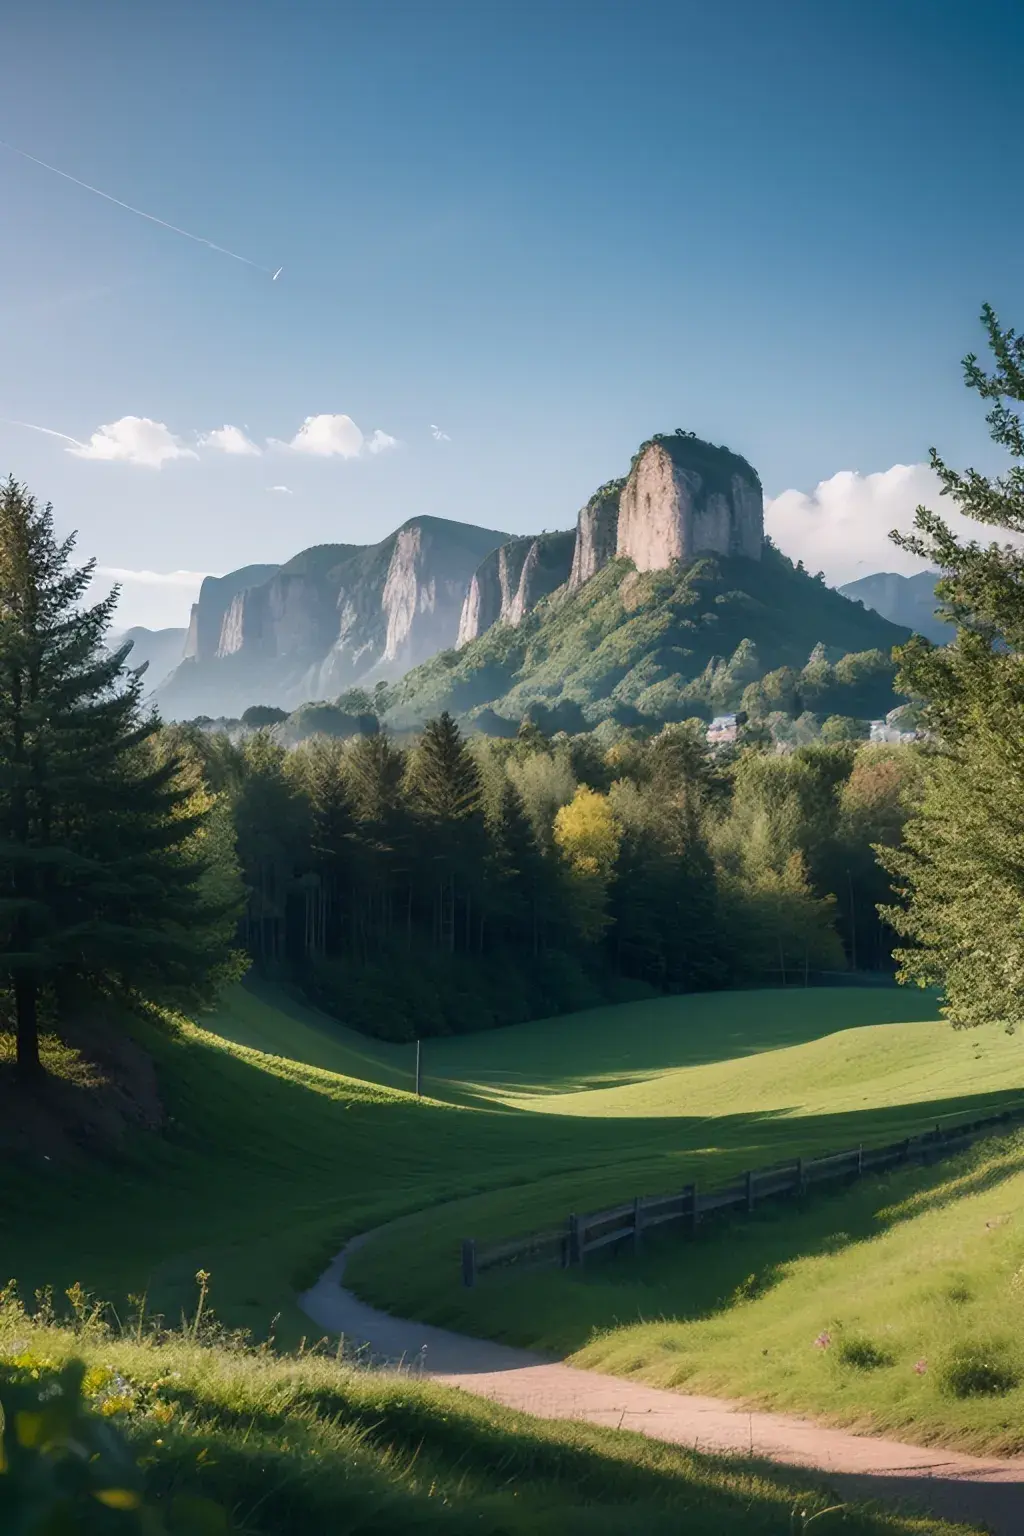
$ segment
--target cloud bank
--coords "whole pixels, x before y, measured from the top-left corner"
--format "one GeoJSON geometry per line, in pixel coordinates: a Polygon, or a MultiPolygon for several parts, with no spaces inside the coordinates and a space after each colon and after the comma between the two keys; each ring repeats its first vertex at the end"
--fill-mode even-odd
{"type": "Polygon", "coordinates": [[[217,449],[227,454],[237,456],[259,456],[263,450],[248,437],[243,430],[235,426],[227,424],[221,428],[200,435],[199,441],[201,446],[217,449]]]}
{"type": "Polygon", "coordinates": [[[164,573],[144,569],[140,570],[103,566],[96,568],[96,576],[106,578],[115,583],[135,583],[148,586],[198,588],[209,573],[180,570],[164,573]]]}
{"type": "MultiPolygon", "coordinates": [[[[200,455],[164,424],[147,417],[128,415],[98,427],[86,442],[47,426],[5,418],[14,424],[58,439],[70,445],[65,451],[83,460],[119,462],[159,469],[164,463],[179,459],[198,459],[200,455]]],[[[397,438],[378,428],[367,437],[350,416],[341,412],[307,416],[291,440],[267,439],[267,447],[317,457],[351,459],[384,454],[401,446],[397,438]]],[[[197,447],[235,457],[259,457],[265,450],[248,436],[244,429],[228,424],[196,435],[197,447]]]]}
{"type": "Polygon", "coordinates": [[[184,458],[196,459],[197,454],[172,433],[165,424],[146,417],[127,415],[112,423],[100,426],[86,443],[81,443],[68,449],[69,453],[83,459],[112,462],[117,461],[159,468],[166,462],[184,458]]]}
{"type": "Polygon", "coordinates": [[[105,595],[115,583],[121,588],[114,626],[119,631],[138,625],[153,629],[169,627],[184,627],[188,625],[191,604],[197,600],[202,583],[208,573],[183,570],[163,572],[102,566],[95,571],[91,596],[96,599],[105,595]]]}
{"type": "Polygon", "coordinates": [[[398,446],[398,440],[377,428],[368,439],[351,417],[343,413],[324,413],[307,417],[289,442],[270,439],[271,446],[315,457],[340,457],[346,459],[355,459],[367,454],[376,455],[398,446]]]}
{"type": "Polygon", "coordinates": [[[828,583],[838,586],[879,571],[913,574],[926,568],[926,563],[898,548],[889,538],[891,530],[910,531],[918,504],[939,511],[958,536],[988,542],[999,533],[960,516],[948,498],[940,498],[940,481],[928,464],[898,465],[872,474],[844,470],[821,482],[809,493],[790,488],[765,503],[765,530],[781,550],[793,560],[801,559],[811,573],[822,570],[828,583]]]}

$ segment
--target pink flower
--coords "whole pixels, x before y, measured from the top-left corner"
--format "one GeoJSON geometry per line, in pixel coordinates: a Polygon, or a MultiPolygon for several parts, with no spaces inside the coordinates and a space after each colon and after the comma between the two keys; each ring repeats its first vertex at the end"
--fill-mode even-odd
{"type": "Polygon", "coordinates": [[[827,1330],[823,1330],[819,1335],[814,1342],[816,1348],[823,1350],[827,1349],[832,1342],[831,1335],[827,1330]]]}
{"type": "Polygon", "coordinates": [[[926,1359],[922,1358],[917,1361],[914,1367],[915,1374],[924,1375],[927,1371],[928,1368],[926,1359]]]}

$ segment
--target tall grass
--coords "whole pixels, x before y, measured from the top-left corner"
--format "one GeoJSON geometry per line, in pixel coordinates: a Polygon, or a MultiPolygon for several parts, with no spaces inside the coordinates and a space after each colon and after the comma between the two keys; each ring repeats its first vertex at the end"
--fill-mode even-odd
{"type": "Polygon", "coordinates": [[[210,1528],[210,1509],[223,1511],[230,1529],[253,1536],[308,1536],[312,1533],[446,1533],[450,1536],[622,1536],[639,1531],[658,1536],[794,1536],[840,1528],[850,1536],[953,1536],[953,1528],[930,1519],[882,1513],[837,1499],[806,1475],[691,1453],[641,1438],[576,1424],[542,1423],[408,1376],[380,1375],[345,1362],[320,1347],[286,1356],[219,1329],[203,1299],[172,1329],[142,1312],[120,1324],[78,1290],[61,1310],[48,1298],[29,1311],[9,1288],[0,1299],[0,1401],[27,1388],[49,1403],[67,1360],[81,1360],[86,1408],[122,1434],[144,1479],[146,1503],[157,1513],[203,1508],[205,1521],[171,1527],[192,1536],[210,1528]]]}

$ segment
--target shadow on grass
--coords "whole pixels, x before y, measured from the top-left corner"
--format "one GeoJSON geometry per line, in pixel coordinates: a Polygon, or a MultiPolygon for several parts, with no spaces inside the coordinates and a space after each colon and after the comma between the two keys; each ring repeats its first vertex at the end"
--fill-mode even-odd
{"type": "Polygon", "coordinates": [[[525,1098],[626,1086],[666,1071],[721,1062],[802,1045],[848,1029],[932,1020],[939,1014],[936,995],[893,986],[863,989],[820,988],[684,994],[600,1008],[473,1035],[424,1041],[425,1071],[443,1084],[446,1092],[488,1101],[505,1084],[525,1098]],[[521,1065],[524,1052],[530,1053],[531,1069],[525,1072],[521,1065]],[[479,1074],[474,1074],[474,1058],[480,1062],[479,1074]],[[578,1070],[585,1059],[587,1071],[578,1070]]]}
{"type": "MultiPolygon", "coordinates": [[[[630,1321],[696,1321],[718,1315],[743,1301],[763,1296],[781,1281],[790,1265],[803,1259],[824,1257],[878,1236],[929,1211],[945,1208],[998,1187],[1024,1171],[1024,1133],[1019,1131],[1002,1142],[1000,1163],[991,1163],[992,1140],[943,1162],[899,1168],[888,1174],[855,1178],[796,1197],[773,1197],[747,1216],[709,1214],[694,1239],[666,1229],[649,1233],[639,1256],[626,1249],[597,1256],[586,1267],[572,1272],[572,1283],[588,1289],[619,1288],[624,1299],[646,1289],[652,1313],[630,1321]]],[[[620,1311],[617,1323],[627,1322],[620,1311]]]]}
{"type": "MultiPolygon", "coordinates": [[[[984,1094],[836,1115],[794,1117],[782,1109],[750,1115],[596,1120],[481,1108],[470,1112],[311,1074],[235,1054],[188,1031],[175,1033],[144,1020],[132,1029],[157,1068],[168,1123],[162,1133],[133,1129],[105,1163],[90,1158],[69,1169],[0,1159],[0,1240],[10,1271],[29,1287],[51,1283],[59,1290],[75,1281],[114,1299],[151,1286],[155,1305],[173,1315],[179,1302],[178,1282],[165,1286],[161,1277],[179,1268],[186,1277],[230,1248],[229,1293],[217,1282],[218,1309],[228,1318],[237,1302],[246,1322],[258,1327],[254,1307],[265,1307],[267,1323],[305,1260],[335,1251],[344,1237],[428,1207],[443,1226],[442,1204],[476,1195],[499,1201],[501,1190],[536,1187],[539,1198],[548,1179],[566,1191],[564,1208],[527,1219],[527,1225],[549,1225],[577,1206],[575,1190],[601,1187],[600,1203],[673,1187],[697,1176],[705,1187],[747,1168],[803,1153],[890,1141],[949,1116],[976,1115],[1015,1102],[1015,1093],[984,1094]]],[[[452,1286],[458,1286],[457,1245],[452,1243],[452,1286]]],[[[409,1255],[396,1248],[394,1263],[408,1265],[409,1255]]],[[[622,1283],[622,1261],[612,1261],[622,1283]]]]}
{"type": "MultiPolygon", "coordinates": [[[[392,1468],[414,1467],[420,1487],[446,1491],[458,1529],[459,1514],[471,1515],[483,1531],[676,1532],[682,1528],[696,1536],[783,1536],[802,1529],[798,1511],[809,1517],[835,1503],[830,1478],[753,1459],[703,1454],[628,1432],[617,1433],[580,1423],[547,1425],[481,1401],[468,1408],[462,1394],[389,1376],[364,1379],[356,1388],[297,1387],[282,1408],[214,1406],[186,1386],[163,1392],[189,1414],[204,1440],[215,1440],[231,1471],[229,1487],[244,1487],[257,1466],[267,1507],[253,1529],[287,1533],[307,1530],[294,1520],[298,1511],[282,1507],[265,1449],[293,1438],[297,1426],[312,1447],[319,1426],[358,1432],[362,1448],[375,1451],[392,1468]],[[238,1449],[238,1435],[254,1441],[249,1458],[238,1449]],[[503,1510],[490,1503],[497,1496],[510,1498],[503,1510]]],[[[305,1518],[328,1513],[323,1494],[339,1478],[327,1455],[310,1463],[297,1493],[305,1518]]],[[[890,1513],[876,1516],[864,1507],[843,1510],[842,1529],[858,1536],[892,1536],[918,1528],[890,1513]]],[[[898,1478],[887,1497],[922,1493],[921,1482],[898,1478]]],[[[856,1497],[862,1505],[878,1496],[868,1477],[856,1497]]]]}

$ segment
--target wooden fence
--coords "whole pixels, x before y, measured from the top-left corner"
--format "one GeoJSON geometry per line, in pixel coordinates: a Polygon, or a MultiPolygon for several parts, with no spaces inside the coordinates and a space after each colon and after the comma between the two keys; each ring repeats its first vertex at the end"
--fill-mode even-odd
{"type": "Polygon", "coordinates": [[[464,1286],[473,1288],[480,1274],[498,1268],[568,1267],[582,1264],[588,1254],[624,1243],[639,1251],[644,1232],[669,1223],[681,1224],[684,1230],[694,1235],[703,1216],[720,1211],[752,1212],[763,1200],[799,1194],[817,1186],[890,1169],[909,1162],[932,1162],[958,1151],[991,1132],[1024,1120],[1024,1106],[1017,1106],[1000,1114],[946,1129],[937,1125],[935,1129],[888,1145],[827,1154],[810,1160],[801,1158],[747,1172],[731,1184],[704,1192],[691,1183],[677,1192],[659,1196],[637,1196],[612,1208],[584,1215],[570,1214],[562,1227],[483,1247],[471,1238],[462,1242],[462,1278],[464,1286]]]}

